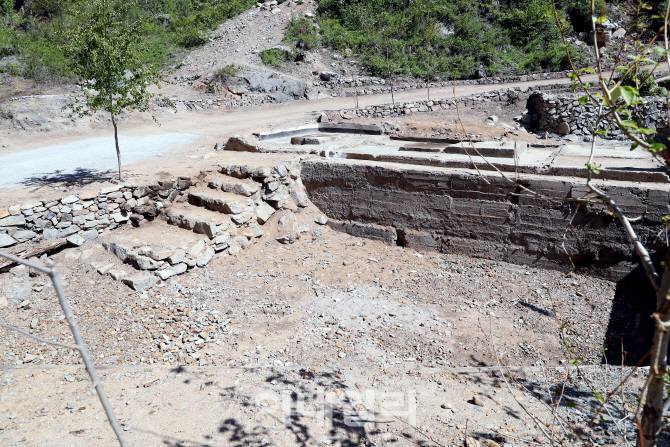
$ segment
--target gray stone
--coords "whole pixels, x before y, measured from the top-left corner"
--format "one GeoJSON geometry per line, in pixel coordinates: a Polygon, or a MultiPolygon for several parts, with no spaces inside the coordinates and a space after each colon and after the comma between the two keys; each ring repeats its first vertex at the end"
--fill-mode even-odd
{"type": "Polygon", "coordinates": [[[178,264],[182,262],[183,262],[184,258],[186,254],[186,251],[182,249],[177,249],[172,255],[167,258],[167,261],[172,265],[178,264]]]}
{"type": "Polygon", "coordinates": [[[45,229],[43,232],[43,240],[49,240],[54,239],[58,237],[58,230],[51,228],[49,229],[45,229]]]}
{"type": "Polygon", "coordinates": [[[165,280],[173,276],[181,274],[187,271],[188,266],[184,263],[180,263],[162,270],[156,271],[156,275],[163,280],[165,280]]]}
{"type": "Polygon", "coordinates": [[[73,225],[62,230],[58,233],[58,237],[60,238],[67,237],[80,231],[80,230],[79,226],[73,225]]]}
{"type": "Polygon", "coordinates": [[[194,258],[198,258],[202,253],[205,250],[206,246],[205,242],[202,240],[200,240],[193,244],[192,244],[187,253],[192,257],[194,258]]]}
{"type": "Polygon", "coordinates": [[[107,274],[110,270],[114,268],[115,264],[111,263],[107,264],[101,263],[92,263],[91,265],[94,267],[99,274],[103,275],[107,274]]]}
{"type": "Polygon", "coordinates": [[[108,272],[110,276],[111,277],[115,280],[122,280],[127,274],[127,272],[123,270],[111,270],[108,272]]]}
{"type": "Polygon", "coordinates": [[[317,213],[315,213],[314,216],[314,222],[320,225],[326,225],[328,221],[328,220],[324,215],[317,213]]]}
{"type": "Polygon", "coordinates": [[[21,302],[27,299],[30,295],[30,289],[20,286],[15,284],[11,286],[4,288],[4,293],[10,302],[21,302]]]}
{"type": "Polygon", "coordinates": [[[193,231],[199,234],[203,234],[207,235],[211,239],[216,235],[217,229],[217,225],[212,222],[197,222],[195,226],[193,231]]]}
{"type": "Polygon", "coordinates": [[[6,233],[0,233],[0,248],[9,246],[14,245],[17,241],[6,233]]]}
{"type": "Polygon", "coordinates": [[[76,246],[81,246],[85,241],[85,239],[81,236],[77,234],[71,236],[66,239],[69,244],[76,246]]]}
{"type": "Polygon", "coordinates": [[[207,265],[211,260],[214,256],[215,252],[214,248],[210,247],[208,247],[205,251],[201,256],[196,259],[196,265],[199,267],[203,267],[207,265]]]}
{"type": "Polygon", "coordinates": [[[266,178],[271,177],[272,173],[271,169],[265,168],[261,168],[256,170],[252,172],[252,177],[258,179],[262,179],[266,178]]]}
{"type": "Polygon", "coordinates": [[[259,188],[258,185],[252,186],[247,184],[241,183],[236,183],[233,189],[233,193],[247,197],[251,196],[257,192],[259,188]]]}
{"type": "Polygon", "coordinates": [[[15,226],[21,226],[25,225],[26,221],[24,216],[22,215],[19,215],[15,216],[10,216],[0,219],[0,227],[15,226]]]}
{"type": "Polygon", "coordinates": [[[111,215],[112,219],[117,223],[126,222],[129,220],[129,215],[125,212],[119,212],[111,215]]]}
{"type": "Polygon", "coordinates": [[[262,236],[264,234],[263,233],[259,227],[258,225],[250,225],[249,229],[250,229],[253,238],[257,238],[262,236]]]}
{"type": "Polygon", "coordinates": [[[144,256],[138,256],[133,257],[139,269],[144,270],[155,270],[162,266],[162,262],[156,261],[148,257],[144,256]]]}
{"type": "Polygon", "coordinates": [[[142,291],[153,287],[157,284],[158,278],[153,275],[144,273],[140,273],[123,279],[123,283],[129,286],[136,291],[142,291]]]}
{"type": "Polygon", "coordinates": [[[255,213],[250,211],[246,211],[244,212],[239,214],[231,215],[230,217],[233,222],[238,225],[241,225],[251,220],[255,215],[255,213]]]}
{"type": "Polygon", "coordinates": [[[229,214],[238,214],[242,213],[243,210],[241,205],[237,202],[232,201],[230,202],[226,202],[224,206],[224,212],[228,213],[229,214]]]}
{"type": "Polygon", "coordinates": [[[35,232],[27,230],[23,230],[21,231],[17,231],[17,232],[13,234],[13,238],[17,240],[19,242],[26,242],[26,241],[34,239],[37,235],[35,232]]]}
{"type": "Polygon", "coordinates": [[[82,237],[87,241],[90,242],[95,240],[98,238],[98,234],[97,230],[93,229],[89,230],[82,233],[82,237]]]}
{"type": "Polygon", "coordinates": [[[20,210],[22,211],[30,209],[37,207],[42,206],[43,202],[28,202],[30,203],[25,203],[21,205],[20,206],[20,210]]]}
{"type": "Polygon", "coordinates": [[[334,72],[326,71],[324,71],[320,73],[320,79],[326,82],[336,81],[340,79],[340,75],[334,72]]]}
{"type": "Polygon", "coordinates": [[[298,224],[296,216],[291,212],[283,212],[278,221],[277,226],[278,232],[278,236],[276,240],[283,244],[293,243],[293,242],[297,241],[300,237],[298,229],[298,224]]]}
{"type": "Polygon", "coordinates": [[[160,247],[160,248],[151,249],[149,253],[150,258],[156,261],[161,261],[167,259],[175,253],[175,249],[169,248],[164,248],[160,247]]]}
{"type": "Polygon", "coordinates": [[[293,190],[295,191],[291,191],[291,196],[297,206],[302,207],[307,207],[309,205],[309,201],[306,194],[301,191],[297,191],[293,190]]]}
{"type": "Polygon", "coordinates": [[[262,225],[269,220],[272,215],[274,214],[275,210],[274,208],[265,202],[261,202],[258,206],[256,210],[257,222],[262,225]]]}
{"type": "Polygon", "coordinates": [[[118,244],[114,243],[109,243],[106,248],[120,260],[124,262],[128,259],[128,255],[129,255],[128,249],[118,244]]]}
{"type": "Polygon", "coordinates": [[[79,199],[78,197],[74,195],[70,195],[61,199],[61,203],[65,205],[70,204],[71,204],[78,201],[79,199]]]}

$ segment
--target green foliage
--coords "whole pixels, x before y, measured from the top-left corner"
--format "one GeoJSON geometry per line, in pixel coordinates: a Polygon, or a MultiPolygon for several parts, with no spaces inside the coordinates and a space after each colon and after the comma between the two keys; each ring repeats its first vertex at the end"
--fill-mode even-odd
{"type": "Polygon", "coordinates": [[[0,117],[1,119],[10,120],[14,118],[14,115],[12,111],[8,109],[0,108],[0,117]]]}
{"type": "Polygon", "coordinates": [[[12,0],[0,0],[0,13],[4,15],[10,14],[14,12],[14,1],[12,0]]]}
{"type": "MultiPolygon", "coordinates": [[[[184,50],[202,45],[208,41],[210,31],[216,28],[219,24],[252,7],[256,2],[252,0],[109,0],[108,7],[122,14],[124,22],[138,22],[137,35],[145,44],[140,50],[142,58],[152,65],[157,64],[168,67],[177,65],[184,50]]],[[[59,83],[73,80],[73,74],[68,71],[68,63],[59,48],[66,44],[67,28],[78,21],[82,12],[89,8],[87,0],[31,0],[23,3],[25,15],[18,14],[7,8],[11,1],[0,0],[0,13],[5,14],[4,21],[0,22],[0,57],[16,55],[21,63],[10,66],[0,67],[0,71],[24,76],[39,83],[59,83]]]]}
{"type": "Polygon", "coordinates": [[[288,44],[297,44],[298,42],[302,42],[306,49],[312,49],[318,46],[319,42],[319,38],[316,27],[309,19],[305,18],[295,19],[297,18],[291,18],[286,28],[284,41],[288,44]]]}
{"type": "Polygon", "coordinates": [[[141,36],[141,20],[128,21],[126,8],[122,3],[117,10],[112,8],[107,0],[91,0],[87,7],[75,13],[77,21],[64,32],[67,43],[62,46],[71,71],[74,75],[90,83],[91,87],[83,89],[85,103],[78,103],[73,107],[74,113],[83,114],[105,110],[116,116],[125,111],[150,111],[150,102],[156,95],[146,89],[151,85],[159,85],[163,80],[158,66],[145,63],[142,57],[146,46],[141,36]]]}
{"type": "MultiPolygon", "coordinates": [[[[322,44],[338,51],[351,50],[371,72],[381,75],[387,72],[387,58],[392,73],[410,75],[432,79],[439,76],[454,77],[471,77],[482,67],[489,77],[502,71],[518,73],[534,71],[568,69],[569,64],[553,15],[551,0],[533,0],[511,4],[503,2],[493,4],[482,0],[415,0],[411,2],[403,0],[356,0],[345,2],[338,0],[319,0],[316,4],[322,44]]],[[[572,46],[569,51],[575,65],[580,66],[586,62],[585,56],[572,46]]],[[[565,13],[559,11],[560,17],[565,18],[565,13]]]]}
{"type": "Polygon", "coordinates": [[[275,48],[271,48],[260,52],[259,55],[263,64],[266,65],[276,67],[280,67],[286,62],[292,60],[292,56],[289,52],[279,49],[275,48]]]}
{"type": "Polygon", "coordinates": [[[649,70],[643,69],[636,73],[632,70],[628,72],[618,71],[614,78],[615,83],[621,83],[622,86],[625,86],[637,88],[639,96],[664,96],[664,88],[657,86],[653,78],[650,74],[649,70]]]}
{"type": "MultiPolygon", "coordinates": [[[[129,10],[129,4],[112,4],[107,0],[88,0],[74,14],[74,21],[66,28],[60,32],[66,43],[61,46],[70,71],[77,77],[85,81],[87,85],[82,90],[84,99],[76,98],[74,103],[69,106],[75,114],[82,116],[102,110],[110,113],[114,130],[117,153],[119,160],[119,180],[121,180],[121,163],[115,117],[124,112],[138,111],[143,112],[151,111],[151,101],[158,96],[147,89],[154,84],[159,87],[163,80],[160,65],[147,63],[143,56],[147,53],[146,43],[142,35],[143,17],[133,17],[129,10]]],[[[161,102],[173,105],[169,99],[160,96],[161,102]]]]}
{"type": "Polygon", "coordinates": [[[234,65],[228,65],[216,71],[213,76],[215,81],[221,81],[225,82],[229,77],[236,76],[239,68],[234,65]]]}

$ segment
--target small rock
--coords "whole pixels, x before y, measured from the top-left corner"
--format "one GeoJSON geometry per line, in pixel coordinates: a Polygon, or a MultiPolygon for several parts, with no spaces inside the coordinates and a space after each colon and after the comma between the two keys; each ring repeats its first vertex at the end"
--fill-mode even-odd
{"type": "Polygon", "coordinates": [[[81,236],[77,234],[67,237],[66,241],[70,244],[78,247],[82,245],[85,241],[85,239],[81,236]]]}
{"type": "Polygon", "coordinates": [[[127,272],[123,270],[111,270],[108,272],[110,276],[111,277],[115,280],[122,280],[127,274],[127,272]]]}
{"type": "Polygon", "coordinates": [[[99,274],[104,275],[108,273],[115,265],[112,263],[109,264],[97,266],[92,264],[92,266],[96,269],[99,274]]]}
{"type": "Polygon", "coordinates": [[[328,220],[324,215],[317,213],[315,213],[314,216],[314,222],[319,225],[326,225],[328,221],[328,220]]]}
{"type": "Polygon", "coordinates": [[[474,394],[473,400],[472,398],[474,404],[478,406],[483,407],[485,406],[484,401],[479,396],[475,395],[474,394]]]}
{"type": "Polygon", "coordinates": [[[150,288],[155,286],[158,280],[156,276],[149,274],[144,273],[140,273],[123,279],[123,283],[129,286],[136,291],[143,291],[150,288]]]}
{"type": "Polygon", "coordinates": [[[184,263],[180,263],[165,269],[157,271],[155,274],[163,280],[165,280],[173,276],[181,274],[187,271],[188,266],[184,263]]]}
{"type": "Polygon", "coordinates": [[[175,249],[159,247],[160,248],[155,248],[150,250],[149,255],[150,258],[156,261],[161,261],[166,259],[170,257],[175,253],[175,249]]]}
{"type": "Polygon", "coordinates": [[[33,318],[30,323],[30,328],[32,329],[36,329],[38,325],[39,322],[37,318],[33,318]]]}
{"type": "Polygon", "coordinates": [[[211,247],[207,247],[205,251],[201,256],[196,259],[196,265],[199,267],[203,267],[207,265],[211,260],[215,254],[215,250],[211,247]]]}
{"type": "Polygon", "coordinates": [[[177,249],[172,255],[167,258],[167,261],[172,265],[178,264],[182,262],[183,262],[184,259],[186,254],[186,251],[182,249],[177,249]]]}
{"type": "Polygon", "coordinates": [[[7,247],[15,244],[18,242],[13,238],[5,233],[0,233],[0,248],[5,247],[7,247]]]}
{"type": "Polygon", "coordinates": [[[37,235],[35,232],[27,230],[23,230],[21,231],[17,231],[13,236],[14,239],[19,242],[26,242],[26,241],[34,239],[37,235]]]}
{"type": "MultiPolygon", "coordinates": [[[[49,240],[54,239],[58,237],[58,230],[51,228],[49,229],[45,229],[43,232],[43,240],[49,240]]],[[[97,230],[96,233],[97,235],[97,230]]]]}

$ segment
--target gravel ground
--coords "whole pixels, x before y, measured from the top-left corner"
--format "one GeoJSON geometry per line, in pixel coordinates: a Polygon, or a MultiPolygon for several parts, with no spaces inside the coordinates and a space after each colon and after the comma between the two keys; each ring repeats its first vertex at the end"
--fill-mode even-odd
{"type": "MultiPolygon", "coordinates": [[[[462,445],[467,424],[469,436],[503,445],[524,445],[547,440],[508,392],[500,374],[460,368],[498,365],[491,344],[505,365],[535,367],[535,371],[513,373],[528,390],[512,385],[521,402],[551,421],[548,410],[534,395],[547,402],[566,385],[559,411],[575,427],[585,426],[596,403],[593,385],[604,395],[617,384],[620,368],[600,366],[608,327],[605,323],[620,285],[600,279],[464,257],[414,251],[354,237],[312,224],[310,232],[292,245],[279,245],[268,233],[236,257],[218,256],[205,268],[169,280],[150,291],[137,293],[107,276],[100,276],[90,263],[119,261],[103,249],[100,242],[122,237],[122,228],[101,236],[100,240],[52,255],[67,284],[66,292],[96,364],[101,366],[107,386],[135,445],[200,445],[386,445],[394,441],[414,445],[462,445]],[[370,410],[369,402],[338,401],[334,425],[264,410],[266,394],[295,396],[317,391],[339,397],[342,392],[417,392],[417,417],[414,428],[404,416],[387,421],[379,412],[365,419],[360,412],[370,410]],[[586,375],[566,377],[567,356],[561,345],[555,311],[565,328],[566,340],[586,375]],[[350,429],[354,412],[363,421],[360,429],[350,429]]],[[[0,380],[0,438],[12,445],[113,445],[110,430],[100,428],[104,421],[89,390],[76,354],[35,342],[6,331],[1,352],[5,373],[0,380]]],[[[0,276],[0,288],[9,302],[0,312],[1,320],[53,341],[69,342],[68,330],[47,278],[22,266],[0,276]]],[[[605,422],[584,428],[582,441],[568,438],[567,445],[597,445],[618,442],[622,435],[606,417],[605,422]]],[[[624,393],[625,411],[617,394],[610,412],[618,420],[631,411],[644,374],[639,372],[624,393]]],[[[165,232],[166,223],[155,219],[143,231],[165,232]]]]}

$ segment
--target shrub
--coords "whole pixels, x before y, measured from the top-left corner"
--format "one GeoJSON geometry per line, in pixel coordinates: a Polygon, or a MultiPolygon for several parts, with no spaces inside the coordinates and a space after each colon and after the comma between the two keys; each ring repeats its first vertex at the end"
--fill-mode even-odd
{"type": "Polygon", "coordinates": [[[286,62],[292,60],[292,56],[289,52],[279,49],[275,48],[271,48],[260,52],[259,55],[263,64],[266,65],[276,67],[280,67],[286,62]]]}
{"type": "Polygon", "coordinates": [[[639,96],[664,96],[664,91],[663,87],[657,86],[653,78],[650,74],[649,70],[643,69],[636,73],[633,71],[626,73],[623,71],[618,71],[614,78],[614,82],[621,82],[621,85],[635,87],[639,88],[639,96]]]}
{"type": "Polygon", "coordinates": [[[287,44],[295,44],[300,41],[303,43],[306,49],[312,49],[317,47],[319,42],[318,34],[315,26],[309,19],[305,18],[298,19],[292,18],[288,23],[284,39],[287,44]]]}

